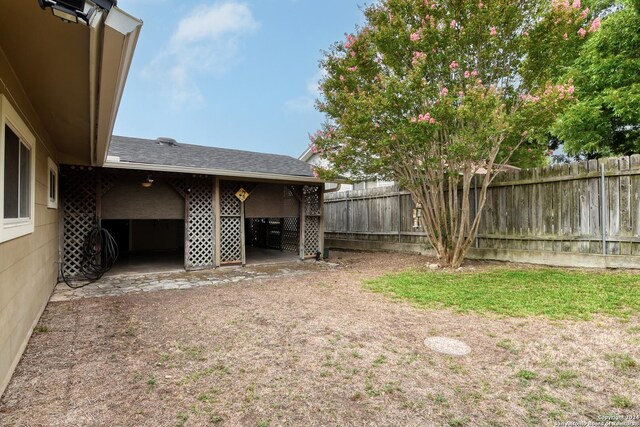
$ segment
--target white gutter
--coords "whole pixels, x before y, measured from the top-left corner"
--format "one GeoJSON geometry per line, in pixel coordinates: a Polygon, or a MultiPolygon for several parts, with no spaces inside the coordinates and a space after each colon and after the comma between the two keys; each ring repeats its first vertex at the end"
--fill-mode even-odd
{"type": "Polygon", "coordinates": [[[148,164],[144,163],[120,162],[107,160],[102,167],[116,169],[139,170],[162,172],[184,173],[191,174],[238,178],[267,180],[317,184],[323,184],[323,181],[314,177],[296,176],[285,175],[255,172],[247,172],[233,171],[221,169],[206,169],[191,167],[164,165],[148,164]]]}
{"type": "Polygon", "coordinates": [[[92,105],[95,110],[91,117],[93,121],[91,125],[92,139],[92,165],[101,167],[105,161],[119,106],[135,49],[142,25],[142,21],[114,6],[110,9],[102,27],[102,35],[99,64],[98,90],[99,92],[92,105]]]}

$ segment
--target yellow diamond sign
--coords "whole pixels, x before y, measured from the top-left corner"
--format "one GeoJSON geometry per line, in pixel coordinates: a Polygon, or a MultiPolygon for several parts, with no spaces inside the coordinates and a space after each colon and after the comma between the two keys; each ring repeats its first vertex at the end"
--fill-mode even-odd
{"type": "Polygon", "coordinates": [[[244,188],[240,188],[235,194],[238,199],[242,202],[244,202],[250,195],[244,188]]]}

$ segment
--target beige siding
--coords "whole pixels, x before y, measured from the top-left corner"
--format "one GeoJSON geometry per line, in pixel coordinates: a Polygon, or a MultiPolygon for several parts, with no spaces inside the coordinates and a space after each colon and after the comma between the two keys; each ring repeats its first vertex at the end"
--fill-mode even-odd
{"type": "Polygon", "coordinates": [[[245,218],[272,218],[293,217],[295,218],[299,216],[299,201],[293,197],[285,198],[285,186],[276,184],[259,184],[251,191],[251,195],[245,202],[245,218]]]}
{"type": "Polygon", "coordinates": [[[47,157],[56,158],[54,148],[41,124],[19,82],[12,70],[2,50],[0,48],[0,94],[5,95],[37,138],[36,152],[35,231],[28,235],[0,244],[0,394],[3,392],[28,340],[32,330],[49,298],[57,279],[58,235],[58,211],[47,208],[46,188],[47,184],[47,157]]]}
{"type": "Polygon", "coordinates": [[[142,188],[141,183],[147,176],[143,174],[139,176],[130,176],[126,175],[119,177],[114,187],[102,198],[102,219],[184,219],[184,199],[167,183],[160,179],[156,179],[150,188],[142,188]]]}

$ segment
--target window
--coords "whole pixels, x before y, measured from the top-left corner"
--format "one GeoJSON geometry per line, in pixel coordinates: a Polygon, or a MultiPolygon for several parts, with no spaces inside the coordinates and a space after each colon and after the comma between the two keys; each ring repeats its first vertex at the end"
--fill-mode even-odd
{"type": "Polygon", "coordinates": [[[57,209],[58,205],[58,190],[59,186],[58,179],[58,167],[50,157],[48,160],[48,199],[47,204],[48,208],[57,209]]]}
{"type": "Polygon", "coordinates": [[[0,94],[0,242],[7,241],[24,235],[33,232],[34,228],[35,182],[35,139],[23,121],[5,97],[0,94]]]}

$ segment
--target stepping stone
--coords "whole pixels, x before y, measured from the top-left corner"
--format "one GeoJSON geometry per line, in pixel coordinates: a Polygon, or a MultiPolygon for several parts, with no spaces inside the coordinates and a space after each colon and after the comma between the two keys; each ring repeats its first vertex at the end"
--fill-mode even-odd
{"type": "Polygon", "coordinates": [[[432,337],[425,339],[424,343],[427,347],[433,351],[444,354],[456,356],[464,356],[470,353],[471,349],[467,344],[461,341],[455,339],[444,337],[432,337]]]}

